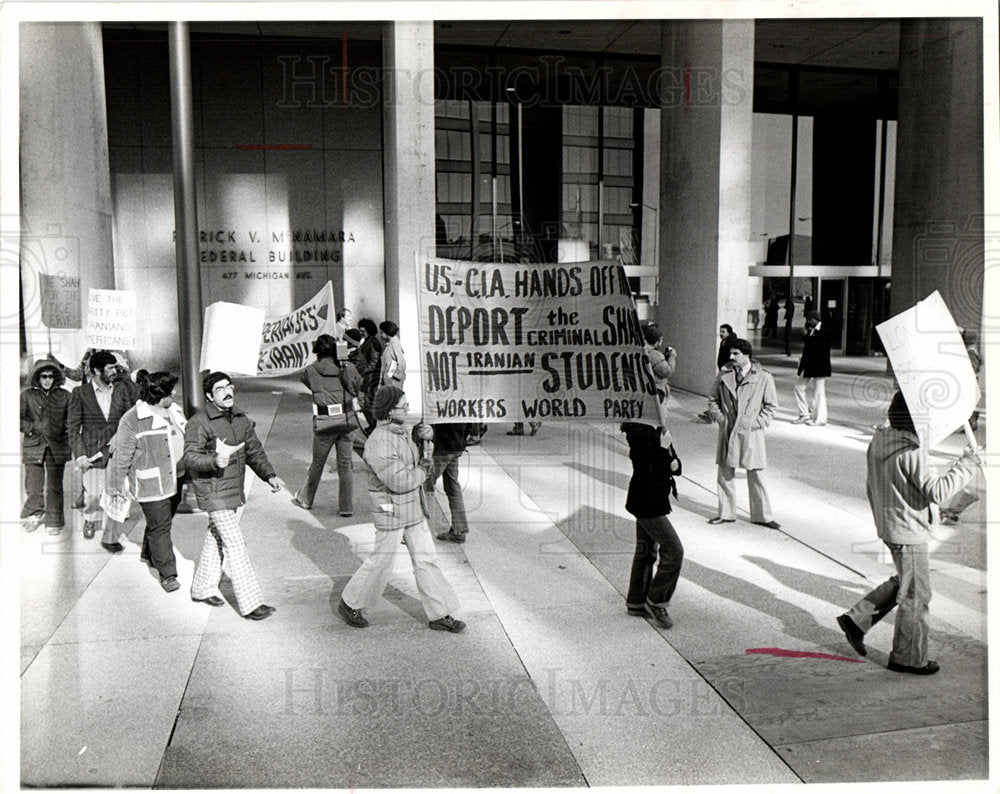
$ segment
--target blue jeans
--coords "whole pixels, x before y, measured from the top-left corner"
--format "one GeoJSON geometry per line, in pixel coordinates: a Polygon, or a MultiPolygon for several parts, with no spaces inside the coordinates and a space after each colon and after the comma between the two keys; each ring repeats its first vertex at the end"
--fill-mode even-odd
{"type": "Polygon", "coordinates": [[[465,535],[468,531],[468,526],[461,486],[459,480],[459,460],[464,452],[457,452],[435,453],[432,458],[433,466],[424,485],[426,492],[432,492],[438,477],[443,475],[443,487],[448,500],[451,517],[451,532],[456,535],[465,535]]]}
{"type": "Polygon", "coordinates": [[[897,573],[867,594],[846,613],[862,632],[866,632],[894,608],[897,608],[890,661],[907,666],[922,667],[927,663],[927,642],[929,630],[929,603],[931,596],[928,544],[888,544],[897,573]]]}
{"type": "Polygon", "coordinates": [[[25,462],[25,489],[27,497],[20,514],[21,519],[44,513],[44,524],[49,527],[64,527],[63,490],[64,464],[55,462],[51,449],[46,448],[43,454],[43,461],[39,463],[25,462]]]}
{"type": "Polygon", "coordinates": [[[336,446],[339,488],[339,513],[353,513],[352,442],[349,435],[356,427],[349,425],[322,432],[313,432],[312,461],[309,469],[305,486],[299,493],[299,499],[311,508],[322,474],[324,465],[332,448],[336,446]]]}
{"type": "Polygon", "coordinates": [[[182,484],[178,483],[177,492],[171,497],[156,501],[139,503],[147,523],[142,542],[141,556],[146,557],[157,570],[161,579],[177,575],[177,569],[171,534],[172,519],[181,500],[182,484]]]}
{"type": "Polygon", "coordinates": [[[626,600],[627,608],[641,608],[646,602],[653,606],[666,606],[675,590],[683,562],[683,546],[669,519],[665,516],[636,519],[636,544],[626,600]],[[654,563],[657,563],[655,575],[653,571],[654,563]]]}

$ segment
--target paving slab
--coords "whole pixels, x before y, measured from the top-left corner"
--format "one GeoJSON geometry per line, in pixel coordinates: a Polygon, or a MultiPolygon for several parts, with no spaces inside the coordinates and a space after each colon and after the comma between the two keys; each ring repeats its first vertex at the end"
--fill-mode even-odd
{"type": "Polygon", "coordinates": [[[869,734],[776,746],[776,750],[806,783],[864,782],[940,780],[967,781],[985,780],[989,778],[988,757],[989,731],[985,720],[893,731],[873,736],[869,734]]]}
{"type": "Polygon", "coordinates": [[[25,787],[152,787],[171,732],[181,698],[201,637],[197,635],[158,638],[45,645],[21,677],[21,784],[25,787]]]}
{"type": "Polygon", "coordinates": [[[457,636],[420,627],[397,626],[356,630],[343,624],[335,630],[300,631],[275,643],[273,637],[217,636],[206,638],[198,657],[156,785],[161,788],[214,787],[310,787],[315,788],[539,786],[579,786],[586,783],[566,743],[527,676],[499,623],[492,618],[457,636]]]}

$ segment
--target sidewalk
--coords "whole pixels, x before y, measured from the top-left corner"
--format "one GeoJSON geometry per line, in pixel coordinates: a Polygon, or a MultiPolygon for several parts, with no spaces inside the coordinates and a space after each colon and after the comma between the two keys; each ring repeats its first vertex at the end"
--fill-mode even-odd
{"type": "MultiPolygon", "coordinates": [[[[672,400],[673,434],[685,467],[672,520],[686,548],[684,570],[670,609],[676,626],[668,632],[625,613],[624,601],[635,526],[623,508],[630,469],[623,437],[616,426],[546,423],[537,436],[510,437],[496,424],[461,462],[471,532],[464,546],[437,543],[447,574],[459,591],[468,628],[461,636],[428,631],[407,564],[398,571],[363,632],[346,626],[335,612],[342,588],[371,547],[374,532],[364,513],[363,476],[357,471],[355,517],[337,516],[335,475],[326,474],[310,513],[254,481],[242,526],[267,601],[279,611],[259,624],[241,619],[232,607],[213,609],[188,599],[192,571],[205,531],[205,515],[179,515],[173,528],[183,590],[167,595],[137,557],[144,521],[134,519],[124,554],[110,556],[75,527],[68,537],[21,535],[21,781],[24,786],[315,788],[593,786],[983,779],[987,769],[985,520],[982,503],[973,506],[933,554],[932,654],[943,670],[931,679],[901,676],[884,669],[891,640],[891,617],[870,632],[868,658],[855,657],[833,619],[890,571],[872,527],[864,490],[864,421],[813,428],[794,425],[790,388],[777,370],[782,411],[768,435],[769,489],[781,531],[748,524],[707,525],[715,510],[714,427],[695,422],[705,398],[677,392],[672,400]],[[838,657],[775,656],[773,649],[838,657]]],[[[309,399],[292,381],[241,381],[238,401],[254,418],[271,460],[292,492],[304,479],[310,452],[309,399]]],[[[440,485],[433,529],[446,529],[440,485]]],[[[740,481],[736,491],[746,519],[746,488],[740,481]]]]}

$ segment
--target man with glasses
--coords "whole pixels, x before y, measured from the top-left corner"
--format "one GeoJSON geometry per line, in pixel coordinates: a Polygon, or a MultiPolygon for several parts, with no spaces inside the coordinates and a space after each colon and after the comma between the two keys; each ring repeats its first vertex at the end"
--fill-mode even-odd
{"type": "Polygon", "coordinates": [[[62,387],[65,379],[61,369],[50,360],[41,359],[34,364],[28,385],[20,394],[20,430],[22,434],[22,460],[25,470],[25,484],[26,498],[20,514],[25,532],[33,532],[44,522],[50,535],[59,535],[64,527],[63,484],[65,464],[70,460],[70,448],[66,428],[66,422],[70,393],[62,387]]]}
{"type": "Polygon", "coordinates": [[[83,536],[88,539],[94,537],[97,527],[104,523],[104,531],[101,544],[110,553],[120,553],[125,548],[117,541],[122,529],[121,523],[107,518],[100,506],[100,498],[105,488],[106,473],[110,452],[109,442],[116,433],[120,419],[135,404],[130,390],[118,380],[117,361],[114,355],[106,349],[94,352],[88,361],[89,374],[88,381],[73,390],[68,407],[67,429],[76,464],[83,476],[84,498],[83,517],[84,521],[83,536]]]}
{"type": "Polygon", "coordinates": [[[226,603],[218,591],[224,564],[232,583],[239,613],[247,619],[262,620],[274,613],[275,607],[264,604],[261,590],[251,565],[239,524],[243,512],[245,471],[247,466],[276,492],[285,486],[271,465],[255,432],[253,421],[241,410],[234,407],[234,386],[226,373],[212,371],[203,378],[203,390],[207,399],[205,409],[197,412],[188,422],[185,432],[184,460],[199,506],[209,517],[208,530],[192,582],[191,597],[195,601],[221,607],[226,603]]]}

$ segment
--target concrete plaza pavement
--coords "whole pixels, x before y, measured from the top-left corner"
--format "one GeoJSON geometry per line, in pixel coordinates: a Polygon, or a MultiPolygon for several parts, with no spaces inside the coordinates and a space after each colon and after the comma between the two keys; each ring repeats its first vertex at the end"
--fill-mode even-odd
{"type": "MultiPolygon", "coordinates": [[[[892,630],[891,615],[869,633],[867,659],[854,655],[834,619],[892,570],[872,525],[864,488],[864,450],[892,387],[873,360],[831,380],[831,421],[825,428],[793,425],[792,370],[774,360],[781,410],[768,435],[768,486],[780,531],[748,523],[745,481],[737,482],[741,521],[715,527],[715,427],[696,422],[705,398],[674,390],[671,429],[684,466],[672,520],[686,548],[685,564],[670,609],[675,625],[669,631],[625,614],[624,597],[634,540],[634,522],[623,509],[630,468],[623,436],[615,425],[546,423],[537,436],[506,436],[509,425],[495,425],[460,463],[472,532],[464,546],[436,542],[446,573],[462,597],[463,635],[428,631],[405,554],[367,630],[349,628],[335,612],[342,588],[371,547],[374,531],[365,513],[364,476],[356,469],[356,513],[348,519],[338,516],[335,474],[326,473],[311,513],[291,505],[291,494],[304,479],[310,456],[309,397],[294,380],[238,380],[237,401],[253,415],[270,458],[290,490],[276,494],[255,480],[241,526],[267,601],[279,611],[265,622],[242,620],[231,603],[219,610],[189,601],[188,589],[207,523],[204,514],[177,515],[173,531],[183,589],[167,595],[138,557],[144,521],[134,508],[124,554],[111,555],[81,535],[77,510],[73,530],[53,539],[40,531],[6,544],[21,574],[20,781],[26,787],[255,788],[520,787],[952,780],[987,789],[988,763],[985,505],[980,499],[955,527],[942,527],[932,557],[931,653],[943,670],[929,679],[885,670],[892,630]]],[[[935,449],[930,460],[945,467],[965,443],[957,434],[935,449]]],[[[433,530],[448,527],[439,484],[433,530]]]]}

